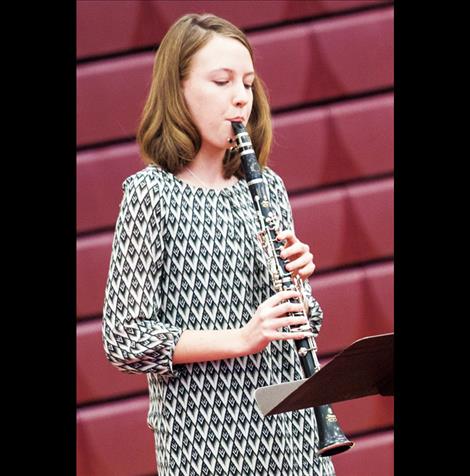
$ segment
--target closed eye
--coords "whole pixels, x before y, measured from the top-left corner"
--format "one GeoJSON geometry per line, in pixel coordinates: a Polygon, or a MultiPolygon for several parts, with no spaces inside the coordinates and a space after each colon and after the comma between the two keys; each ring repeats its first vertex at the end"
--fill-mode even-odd
{"type": "MultiPolygon", "coordinates": [[[[228,81],[214,81],[214,83],[220,86],[222,86],[228,83],[228,81]]],[[[245,88],[250,89],[254,86],[252,85],[245,84],[245,88]]]]}

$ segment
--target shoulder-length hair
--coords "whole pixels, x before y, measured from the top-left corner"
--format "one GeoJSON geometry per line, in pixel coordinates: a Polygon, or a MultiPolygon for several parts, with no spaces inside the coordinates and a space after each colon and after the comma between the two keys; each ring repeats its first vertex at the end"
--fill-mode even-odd
{"type": "MultiPolygon", "coordinates": [[[[178,19],[170,28],[159,45],[155,58],[149,94],[142,113],[136,137],[143,161],[148,164],[156,164],[165,170],[176,174],[195,157],[201,146],[201,137],[192,120],[183,95],[181,84],[189,76],[190,62],[195,53],[199,50],[216,34],[240,41],[248,50],[254,65],[253,51],[244,33],[231,23],[212,14],[187,14],[178,19]]],[[[251,138],[252,144],[262,170],[267,164],[272,142],[272,130],[270,108],[264,84],[259,77],[255,76],[252,89],[253,93],[253,106],[246,128],[251,138]]],[[[244,174],[238,152],[227,150],[223,158],[224,178],[228,179],[233,175],[244,179],[244,174]]]]}

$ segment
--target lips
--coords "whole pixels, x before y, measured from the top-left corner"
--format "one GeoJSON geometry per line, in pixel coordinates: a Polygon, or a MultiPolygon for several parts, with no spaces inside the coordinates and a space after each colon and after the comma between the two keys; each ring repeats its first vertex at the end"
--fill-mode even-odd
{"type": "Polygon", "coordinates": [[[239,116],[238,117],[226,119],[229,121],[234,122],[243,122],[244,120],[244,118],[239,116]]]}

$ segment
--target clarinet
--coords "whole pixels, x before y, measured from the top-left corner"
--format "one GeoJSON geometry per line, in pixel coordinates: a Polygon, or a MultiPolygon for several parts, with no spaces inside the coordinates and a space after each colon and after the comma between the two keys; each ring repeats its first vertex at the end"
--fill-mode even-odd
{"type": "MultiPolygon", "coordinates": [[[[293,316],[302,316],[307,317],[309,307],[302,291],[302,282],[298,275],[293,277],[291,272],[287,271],[285,267],[289,260],[280,256],[281,248],[283,243],[276,240],[279,231],[279,218],[271,206],[262,177],[258,161],[252,146],[250,136],[241,122],[231,122],[236,138],[236,149],[240,155],[242,165],[261,229],[257,237],[266,255],[268,267],[275,288],[277,292],[294,289],[303,297],[289,299],[289,303],[303,303],[303,311],[289,313],[293,316]]],[[[337,423],[337,419],[330,405],[325,404],[314,408],[319,437],[318,456],[331,456],[346,451],[355,444],[348,440],[337,423]]],[[[308,378],[316,373],[320,368],[316,353],[317,347],[313,336],[294,341],[305,378],[308,378]]],[[[292,332],[307,332],[313,330],[308,323],[288,329],[292,332]]]]}

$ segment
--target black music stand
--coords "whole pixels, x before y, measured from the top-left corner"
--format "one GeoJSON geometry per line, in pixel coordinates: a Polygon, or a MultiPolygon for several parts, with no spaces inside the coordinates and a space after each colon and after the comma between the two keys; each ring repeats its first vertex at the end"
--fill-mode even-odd
{"type": "Polygon", "coordinates": [[[361,338],[353,343],[337,355],[312,376],[306,379],[257,388],[254,395],[261,413],[265,416],[343,401],[378,394],[385,396],[394,395],[393,372],[394,367],[393,362],[394,333],[389,333],[361,338]]]}

